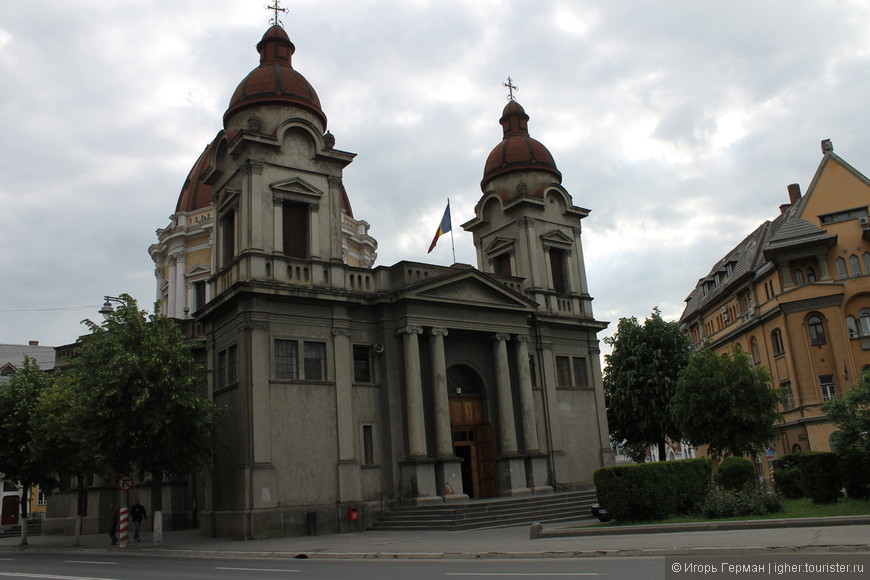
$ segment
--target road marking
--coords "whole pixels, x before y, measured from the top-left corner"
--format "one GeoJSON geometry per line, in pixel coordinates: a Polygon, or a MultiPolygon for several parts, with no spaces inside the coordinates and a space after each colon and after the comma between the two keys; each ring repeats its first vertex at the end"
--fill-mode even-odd
{"type": "Polygon", "coordinates": [[[63,575],[65,576],[27,573],[16,573],[0,572],[0,577],[31,578],[46,580],[116,580],[118,579],[102,578],[82,577],[63,575]]]}
{"type": "Polygon", "coordinates": [[[216,567],[213,569],[220,570],[249,571],[274,572],[286,572],[299,573],[301,570],[287,569],[275,569],[253,568],[231,567],[216,567]]]}
{"type": "Polygon", "coordinates": [[[83,561],[69,560],[65,560],[66,563],[88,564],[107,565],[116,565],[118,562],[108,561],[83,561]]]}

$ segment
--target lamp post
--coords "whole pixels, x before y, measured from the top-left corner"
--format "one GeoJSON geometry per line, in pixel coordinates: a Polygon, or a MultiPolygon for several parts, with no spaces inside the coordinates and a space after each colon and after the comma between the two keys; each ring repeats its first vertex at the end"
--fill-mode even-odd
{"type": "Polygon", "coordinates": [[[114,312],[114,308],[112,305],[112,301],[126,306],[128,304],[127,301],[119,297],[105,296],[105,301],[103,305],[98,312],[103,315],[106,316],[114,312]]]}

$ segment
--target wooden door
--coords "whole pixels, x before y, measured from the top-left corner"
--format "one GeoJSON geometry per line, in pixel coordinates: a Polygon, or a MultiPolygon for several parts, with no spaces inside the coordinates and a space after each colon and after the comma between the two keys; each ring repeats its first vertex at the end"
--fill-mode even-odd
{"type": "Polygon", "coordinates": [[[483,399],[481,395],[450,395],[450,411],[454,450],[454,454],[463,459],[462,470],[464,491],[472,498],[495,497],[498,493],[496,474],[495,453],[492,434],[492,425],[484,422],[483,399]]]}

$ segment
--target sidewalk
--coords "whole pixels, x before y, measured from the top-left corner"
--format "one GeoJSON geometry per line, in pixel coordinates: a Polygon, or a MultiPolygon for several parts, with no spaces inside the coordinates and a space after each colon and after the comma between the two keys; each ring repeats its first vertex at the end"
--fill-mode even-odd
{"type": "Polygon", "coordinates": [[[362,559],[506,558],[703,555],[708,554],[751,554],[777,552],[870,552],[870,515],[845,521],[835,518],[804,520],[799,528],[787,520],[768,520],[765,528],[733,529],[743,522],[719,523],[715,529],[700,530],[683,525],[637,526],[622,528],[572,528],[570,523],[542,527],[534,540],[529,526],[463,531],[366,532],[244,541],[205,537],[197,530],[165,531],[163,544],[155,547],[150,533],[144,534],[142,543],[132,543],[124,548],[109,546],[108,536],[104,534],[81,536],[79,546],[74,546],[73,536],[29,536],[29,546],[20,546],[20,538],[0,538],[0,553],[11,551],[41,551],[143,555],[147,554],[219,557],[328,558],[362,559]]]}

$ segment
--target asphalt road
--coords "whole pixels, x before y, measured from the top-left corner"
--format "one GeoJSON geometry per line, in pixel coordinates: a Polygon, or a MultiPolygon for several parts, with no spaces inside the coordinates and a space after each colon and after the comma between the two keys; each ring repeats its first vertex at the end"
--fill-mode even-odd
{"type": "Polygon", "coordinates": [[[0,554],[0,578],[71,580],[195,580],[203,579],[250,580],[304,579],[415,580],[479,580],[553,578],[605,578],[609,580],[638,579],[665,579],[665,561],[664,557],[644,558],[609,558],[501,560],[330,560],[261,558],[257,559],[140,556],[76,555],[43,553],[37,554],[0,554]]]}

